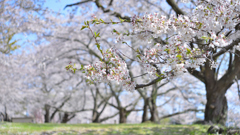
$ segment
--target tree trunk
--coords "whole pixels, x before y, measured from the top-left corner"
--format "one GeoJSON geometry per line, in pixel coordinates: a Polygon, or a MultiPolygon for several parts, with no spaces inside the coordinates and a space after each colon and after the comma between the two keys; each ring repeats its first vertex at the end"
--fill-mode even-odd
{"type": "Polygon", "coordinates": [[[66,123],[76,116],[75,114],[70,114],[65,112],[61,121],[61,123],[66,123]]]}
{"type": "MultiPolygon", "coordinates": [[[[228,107],[227,102],[225,95],[228,89],[229,88],[230,88],[233,83],[233,80],[235,76],[233,73],[226,73],[221,79],[217,80],[216,73],[216,71],[211,69],[210,66],[209,62],[207,61],[205,65],[205,85],[206,89],[207,103],[205,107],[205,119],[204,117],[205,122],[211,123],[224,125],[226,124],[228,107]]],[[[230,71],[233,72],[235,71],[230,71]]]]}
{"type": "Polygon", "coordinates": [[[144,105],[143,109],[142,122],[143,123],[147,121],[148,121],[148,108],[149,98],[144,98],[144,105]]]}
{"type": "Polygon", "coordinates": [[[126,122],[127,118],[127,112],[125,108],[120,108],[119,111],[119,123],[126,123],[127,121],[126,122]]]}
{"type": "MultiPolygon", "coordinates": [[[[200,66],[201,71],[189,69],[190,73],[193,75],[205,84],[207,95],[207,103],[205,109],[205,116],[204,121],[206,122],[225,125],[227,118],[227,108],[228,110],[227,101],[225,95],[228,89],[229,88],[230,88],[233,83],[233,81],[236,77],[236,76],[240,74],[240,59],[239,54],[240,56],[240,51],[236,50],[234,56],[234,60],[231,58],[233,58],[233,54],[231,53],[229,57],[229,59],[228,70],[222,75],[220,80],[218,76],[219,72],[218,72],[220,67],[218,67],[218,69],[213,68],[212,70],[209,60],[206,61],[204,66],[200,66]]],[[[214,56],[216,57],[212,57],[216,60],[218,56],[214,56]]],[[[237,42],[239,42],[238,39],[237,42]]]]}
{"type": "Polygon", "coordinates": [[[99,123],[100,121],[99,122],[99,117],[98,112],[97,112],[93,110],[92,121],[94,123],[99,123]]]}
{"type": "Polygon", "coordinates": [[[94,100],[93,106],[94,104],[93,108],[92,113],[92,123],[99,123],[99,116],[100,118],[98,111],[99,107],[98,109],[98,103],[97,105],[99,93],[99,91],[97,87],[95,97],[92,90],[93,101],[94,100]]]}
{"type": "Polygon", "coordinates": [[[156,99],[154,98],[155,99],[151,98],[151,103],[152,105],[150,110],[151,114],[150,121],[153,122],[158,122],[158,115],[156,103],[156,99]]]}
{"type": "Polygon", "coordinates": [[[64,113],[61,123],[67,123],[68,121],[69,114],[68,113],[64,113]]]}
{"type": "Polygon", "coordinates": [[[9,114],[5,113],[3,121],[7,122],[11,122],[11,120],[8,115],[9,114]]]}
{"type": "Polygon", "coordinates": [[[2,113],[3,117],[3,121],[10,122],[11,120],[8,115],[7,111],[7,107],[8,106],[4,105],[4,108],[5,110],[3,115],[2,113]]]}
{"type": "Polygon", "coordinates": [[[157,84],[154,84],[153,87],[150,100],[151,102],[150,110],[151,114],[150,121],[153,122],[158,122],[158,115],[156,103],[157,95],[157,84]]]}
{"type": "Polygon", "coordinates": [[[227,113],[228,109],[227,100],[225,94],[227,90],[221,89],[215,89],[219,87],[214,87],[216,88],[212,90],[207,89],[207,103],[205,109],[205,121],[210,123],[214,123],[218,124],[225,125],[225,124],[227,120],[227,113]]]}
{"type": "Polygon", "coordinates": [[[46,104],[45,105],[45,116],[44,114],[45,121],[43,122],[48,123],[50,122],[50,106],[46,104]]]}

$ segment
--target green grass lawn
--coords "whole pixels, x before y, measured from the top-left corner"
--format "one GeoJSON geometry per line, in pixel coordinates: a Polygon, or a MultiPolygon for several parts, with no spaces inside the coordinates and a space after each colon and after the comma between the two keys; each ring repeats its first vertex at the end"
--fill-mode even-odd
{"type": "Polygon", "coordinates": [[[3,135],[44,135],[50,134],[55,135],[109,135],[206,135],[206,132],[209,127],[210,126],[202,125],[162,125],[149,123],[143,124],[42,124],[22,123],[0,123],[0,134],[3,135]]]}

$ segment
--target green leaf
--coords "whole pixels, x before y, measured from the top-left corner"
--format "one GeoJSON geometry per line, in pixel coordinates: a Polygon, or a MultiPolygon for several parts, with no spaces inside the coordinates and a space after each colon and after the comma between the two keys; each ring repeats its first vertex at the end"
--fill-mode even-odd
{"type": "Polygon", "coordinates": [[[100,37],[99,34],[101,33],[98,33],[94,32],[95,36],[96,37],[100,37]]]}
{"type": "Polygon", "coordinates": [[[156,75],[157,77],[161,77],[157,72],[156,75]]]}
{"type": "Polygon", "coordinates": [[[113,32],[117,32],[116,29],[113,29],[113,32]]]}
{"type": "Polygon", "coordinates": [[[124,22],[124,19],[122,19],[119,17],[121,23],[124,22]]]}
{"type": "Polygon", "coordinates": [[[200,23],[198,29],[201,29],[202,25],[202,23],[200,23]]]}
{"type": "Polygon", "coordinates": [[[121,34],[115,29],[113,29],[113,33],[114,32],[119,35],[121,34]]]}
{"type": "Polygon", "coordinates": [[[84,70],[84,66],[82,64],[80,70],[84,70]]]}
{"type": "Polygon", "coordinates": [[[99,20],[103,23],[105,22],[101,19],[99,20]]]}
{"type": "Polygon", "coordinates": [[[135,56],[140,59],[141,61],[141,59],[140,55],[135,56]]]}
{"type": "Polygon", "coordinates": [[[93,24],[97,21],[95,20],[93,20],[92,23],[93,24]]]}
{"type": "Polygon", "coordinates": [[[204,36],[200,37],[203,39],[210,39],[208,37],[204,36]]]}
{"type": "Polygon", "coordinates": [[[179,59],[181,59],[183,57],[180,55],[175,56],[179,59]]]}
{"type": "Polygon", "coordinates": [[[170,50],[166,48],[166,49],[163,50],[166,51],[168,54],[170,50]]]}
{"type": "Polygon", "coordinates": [[[160,76],[157,72],[156,75],[156,76],[160,78],[156,81],[158,82],[162,80],[163,78],[163,74],[160,74],[160,76]]]}
{"type": "Polygon", "coordinates": [[[88,28],[88,26],[82,26],[81,30],[86,29],[84,28],[88,28]]]}
{"type": "Polygon", "coordinates": [[[136,52],[139,53],[140,53],[139,49],[137,48],[136,52]]]}
{"type": "Polygon", "coordinates": [[[187,48],[187,53],[185,54],[191,54],[191,50],[187,48]]]}
{"type": "Polygon", "coordinates": [[[100,44],[98,43],[94,43],[96,44],[99,51],[103,54],[102,50],[100,48],[100,44]]]}
{"type": "Polygon", "coordinates": [[[96,44],[98,49],[100,49],[100,44],[98,43],[94,43],[96,44]]]}
{"type": "Polygon", "coordinates": [[[75,68],[73,68],[73,73],[75,73],[77,69],[75,68]]]}
{"type": "Polygon", "coordinates": [[[101,37],[99,35],[101,34],[99,33],[97,33],[96,37],[101,37]]]}

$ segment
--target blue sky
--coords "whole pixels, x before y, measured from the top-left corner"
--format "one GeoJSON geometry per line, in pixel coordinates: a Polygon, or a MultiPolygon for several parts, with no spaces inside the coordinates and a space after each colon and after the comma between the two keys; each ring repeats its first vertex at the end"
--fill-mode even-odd
{"type": "Polygon", "coordinates": [[[47,0],[44,5],[46,7],[47,7],[52,10],[56,12],[67,13],[67,9],[64,10],[64,7],[69,4],[71,4],[77,2],[76,0],[47,0]]]}

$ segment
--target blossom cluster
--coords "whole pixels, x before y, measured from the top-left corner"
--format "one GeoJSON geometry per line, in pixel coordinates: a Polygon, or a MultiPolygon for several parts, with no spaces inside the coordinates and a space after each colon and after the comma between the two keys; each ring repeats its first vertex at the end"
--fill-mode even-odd
{"type": "Polygon", "coordinates": [[[105,52],[103,54],[103,60],[97,62],[93,65],[90,65],[84,66],[85,74],[87,78],[93,81],[104,82],[115,81],[122,84],[123,88],[124,89],[128,90],[132,90],[134,89],[136,85],[135,82],[132,82],[130,77],[129,74],[126,63],[119,57],[115,49],[114,48],[110,48],[105,52]]]}
{"type": "MultiPolygon", "coordinates": [[[[239,1],[230,1],[216,0],[214,1],[200,1],[192,14],[186,15],[180,15],[177,17],[172,15],[169,19],[165,16],[159,16],[157,13],[153,14],[148,14],[142,17],[136,16],[133,19],[132,23],[133,29],[136,33],[141,34],[146,32],[150,33],[153,38],[163,37],[167,34],[168,36],[166,44],[163,45],[158,43],[151,49],[145,49],[145,52],[138,57],[140,62],[147,63],[142,65],[148,72],[149,74],[154,75],[156,71],[153,65],[165,63],[169,68],[167,73],[172,72],[176,75],[186,72],[186,68],[197,68],[205,63],[206,59],[210,60],[212,68],[216,68],[217,64],[213,59],[210,59],[212,54],[211,51],[226,47],[228,45],[240,35],[234,26],[240,23],[239,14],[240,9],[240,5],[239,1]],[[141,20],[140,23],[136,21],[137,20],[141,20]]],[[[239,49],[239,45],[234,48],[239,49]]],[[[150,40],[147,37],[146,40],[150,40]]]]}

